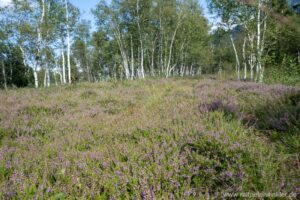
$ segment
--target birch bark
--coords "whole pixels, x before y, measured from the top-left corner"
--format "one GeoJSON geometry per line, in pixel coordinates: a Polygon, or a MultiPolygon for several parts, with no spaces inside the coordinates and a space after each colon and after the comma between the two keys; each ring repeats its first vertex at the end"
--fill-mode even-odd
{"type": "Polygon", "coordinates": [[[236,48],[232,35],[230,35],[230,39],[234,50],[236,61],[236,71],[238,80],[240,80],[240,63],[238,54],[236,48]]]}
{"type": "Polygon", "coordinates": [[[69,21],[69,17],[68,4],[68,0],[65,0],[66,19],[66,23],[67,39],[67,59],[68,75],[68,81],[70,85],[72,83],[71,76],[71,71],[70,54],[70,38],[69,21]]]}
{"type": "Polygon", "coordinates": [[[247,40],[245,35],[243,45],[243,57],[244,71],[244,78],[242,79],[247,80],[247,67],[246,56],[245,47],[246,49],[246,44],[247,40]]]}

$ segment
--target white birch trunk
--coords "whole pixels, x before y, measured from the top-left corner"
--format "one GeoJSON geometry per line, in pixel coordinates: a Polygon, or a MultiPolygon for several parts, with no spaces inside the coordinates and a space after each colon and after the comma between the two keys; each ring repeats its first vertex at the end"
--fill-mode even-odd
{"type": "Polygon", "coordinates": [[[243,57],[244,71],[244,80],[247,80],[247,69],[246,54],[245,50],[246,46],[246,41],[247,41],[246,37],[244,37],[243,48],[243,57]]]}
{"type": "Polygon", "coordinates": [[[48,65],[46,71],[47,69],[47,87],[50,87],[51,83],[50,75],[50,71],[48,67],[48,65]]]}
{"type": "Polygon", "coordinates": [[[144,69],[144,53],[143,40],[141,30],[140,22],[139,7],[139,0],[137,0],[136,5],[137,17],[137,21],[139,36],[140,43],[141,49],[140,54],[141,52],[140,59],[141,59],[140,62],[140,66],[141,70],[140,68],[141,78],[143,79],[145,78],[144,69]]]}
{"type": "Polygon", "coordinates": [[[121,33],[118,26],[115,22],[112,22],[113,30],[114,30],[114,34],[118,44],[122,59],[123,63],[123,67],[125,71],[125,75],[127,80],[129,80],[131,76],[129,68],[129,64],[127,55],[122,39],[121,33]]]}
{"type": "Polygon", "coordinates": [[[61,73],[58,73],[60,77],[60,82],[62,86],[63,84],[63,78],[61,73]]]}
{"type": "Polygon", "coordinates": [[[71,76],[71,71],[70,54],[70,39],[69,22],[69,17],[68,4],[68,0],[65,0],[65,4],[66,16],[66,23],[67,39],[67,58],[68,74],[68,81],[70,85],[72,83],[71,76]]]}
{"type": "Polygon", "coordinates": [[[193,67],[194,63],[192,63],[190,67],[189,74],[191,77],[193,74],[193,67]]]}
{"type": "MultiPolygon", "coordinates": [[[[262,39],[261,44],[260,53],[261,59],[264,51],[265,40],[267,27],[267,14],[264,19],[264,26],[262,39]]],[[[260,66],[260,73],[259,82],[262,83],[264,78],[264,67],[261,63],[260,66]]]]}
{"type": "Polygon", "coordinates": [[[66,72],[65,59],[64,50],[63,46],[61,50],[62,64],[62,84],[66,84],[66,72]]]}
{"type": "Polygon", "coordinates": [[[131,37],[131,80],[135,79],[134,78],[134,56],[133,47],[132,34],[131,37]]]}
{"type": "Polygon", "coordinates": [[[39,87],[38,74],[36,69],[36,65],[33,73],[34,74],[34,78],[35,88],[38,88],[39,87]]]}
{"type": "MultiPolygon", "coordinates": [[[[63,83],[62,76],[60,72],[53,72],[54,77],[55,81],[55,85],[57,86],[58,85],[57,80],[56,74],[58,74],[60,78],[60,80],[59,78],[60,82],[61,86],[63,83]]],[[[59,68],[58,66],[58,62],[56,59],[55,62],[56,70],[60,69],[59,68]]]]}
{"type": "Polygon", "coordinates": [[[260,11],[261,7],[261,0],[258,0],[257,23],[257,57],[256,72],[256,76],[255,81],[257,81],[260,73],[261,65],[261,9],[260,11]]]}
{"type": "Polygon", "coordinates": [[[42,65],[42,40],[43,40],[42,36],[42,32],[41,27],[44,21],[45,11],[45,0],[42,0],[42,15],[40,20],[40,24],[39,24],[37,29],[38,41],[38,49],[37,47],[38,52],[37,59],[34,69],[34,74],[35,86],[37,89],[39,85],[38,82],[38,77],[37,73],[38,69],[41,69],[42,65]]]}
{"type": "Polygon", "coordinates": [[[168,78],[169,77],[172,70],[171,68],[170,70],[171,60],[172,56],[173,46],[177,32],[179,28],[181,21],[181,17],[183,16],[179,16],[178,19],[178,21],[172,37],[171,44],[170,42],[169,52],[167,64],[166,69],[166,78],[168,78]]]}
{"type": "Polygon", "coordinates": [[[181,46],[180,52],[181,56],[180,54],[181,58],[181,62],[180,67],[179,74],[182,78],[183,74],[183,70],[184,60],[184,48],[185,42],[183,42],[181,46]]]}
{"type": "Polygon", "coordinates": [[[230,39],[234,50],[236,61],[236,71],[238,80],[240,80],[240,63],[238,55],[234,41],[232,35],[230,35],[230,39]]]}
{"type": "Polygon", "coordinates": [[[92,76],[91,71],[89,65],[88,52],[87,51],[88,45],[87,47],[88,43],[86,39],[85,40],[85,53],[86,67],[88,79],[88,81],[90,84],[92,80],[92,76]]]}
{"type": "Polygon", "coordinates": [[[48,65],[46,62],[46,66],[44,78],[44,87],[50,87],[50,72],[47,65],[48,65]]]}
{"type": "Polygon", "coordinates": [[[151,51],[151,76],[154,77],[155,76],[154,69],[154,61],[155,47],[153,47],[151,51]]]}
{"type": "Polygon", "coordinates": [[[251,50],[250,57],[249,61],[248,61],[250,68],[250,78],[252,82],[254,77],[254,71],[253,73],[254,67],[255,58],[254,51],[254,39],[255,35],[254,34],[250,35],[252,34],[248,34],[248,37],[250,45],[251,50]]]}
{"type": "Polygon", "coordinates": [[[21,50],[22,56],[23,65],[26,66],[27,64],[26,63],[26,59],[25,52],[21,45],[19,45],[19,49],[21,50]]]}

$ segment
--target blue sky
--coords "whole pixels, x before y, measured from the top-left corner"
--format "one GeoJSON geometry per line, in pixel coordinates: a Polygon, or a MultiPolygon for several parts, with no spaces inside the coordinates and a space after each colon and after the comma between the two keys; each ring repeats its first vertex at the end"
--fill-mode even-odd
{"type": "MultiPolygon", "coordinates": [[[[85,19],[89,20],[93,23],[92,24],[94,23],[94,19],[91,13],[91,9],[95,8],[95,5],[100,1],[98,0],[70,0],[76,7],[80,8],[81,11],[83,15],[82,18],[85,19]]],[[[209,18],[212,23],[212,21],[211,16],[209,14],[207,9],[207,5],[206,0],[199,0],[201,6],[203,7],[205,16],[209,18]]],[[[108,2],[111,0],[105,0],[108,2]]],[[[0,0],[1,1],[3,0],[0,0]]]]}
{"type": "Polygon", "coordinates": [[[93,21],[94,20],[92,15],[91,13],[91,9],[95,8],[95,5],[100,1],[98,0],[70,0],[70,2],[80,9],[81,13],[83,14],[82,18],[85,19],[93,21]]]}

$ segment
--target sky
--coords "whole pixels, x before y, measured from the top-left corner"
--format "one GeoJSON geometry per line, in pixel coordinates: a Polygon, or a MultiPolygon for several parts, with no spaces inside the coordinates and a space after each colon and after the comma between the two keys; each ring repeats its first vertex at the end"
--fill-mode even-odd
{"type": "MultiPolygon", "coordinates": [[[[70,2],[74,5],[79,8],[83,16],[81,17],[84,19],[89,20],[93,23],[94,22],[94,18],[92,14],[91,13],[91,9],[95,8],[96,4],[100,1],[98,0],[70,0],[70,2]]],[[[106,0],[108,1],[110,0],[106,0]]]]}
{"type": "Polygon", "coordinates": [[[6,6],[10,4],[11,0],[0,0],[0,7],[2,7],[6,6]]]}

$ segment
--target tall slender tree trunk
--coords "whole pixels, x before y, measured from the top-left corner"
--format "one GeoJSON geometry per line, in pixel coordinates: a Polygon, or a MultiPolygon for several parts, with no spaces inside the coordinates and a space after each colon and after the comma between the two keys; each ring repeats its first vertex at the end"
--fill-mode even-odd
{"type": "Polygon", "coordinates": [[[194,63],[192,63],[190,67],[189,74],[191,77],[193,73],[193,67],[194,63]]]}
{"type": "Polygon", "coordinates": [[[260,52],[261,48],[261,9],[260,11],[261,5],[261,0],[258,0],[257,23],[257,47],[256,45],[257,49],[257,57],[256,72],[256,76],[255,81],[257,82],[260,75],[258,74],[260,74],[261,64],[261,50],[260,52]]]}
{"type": "MultiPolygon", "coordinates": [[[[46,53],[45,66],[45,73],[44,86],[49,87],[50,87],[50,74],[49,65],[48,61],[49,59],[46,53]]],[[[46,32],[45,41],[45,45],[47,48],[48,44],[48,30],[46,32]]],[[[50,8],[50,1],[49,4],[48,8],[50,8]]]]}
{"type": "Polygon", "coordinates": [[[163,75],[164,73],[164,68],[163,53],[164,49],[163,42],[163,35],[161,35],[160,46],[160,53],[159,57],[160,61],[159,60],[160,66],[160,74],[163,75]]]}
{"type": "Polygon", "coordinates": [[[184,46],[184,42],[183,42],[180,49],[180,61],[181,59],[180,64],[179,75],[181,76],[184,74],[182,74],[184,62],[184,51],[183,53],[184,46]]]}
{"type": "Polygon", "coordinates": [[[69,17],[68,4],[68,0],[65,0],[65,4],[66,16],[66,23],[67,39],[67,58],[68,74],[68,81],[70,85],[72,82],[71,75],[71,71],[70,54],[70,38],[69,21],[69,17]]]}
{"type": "Polygon", "coordinates": [[[202,68],[201,65],[198,69],[197,73],[198,77],[200,75],[202,75],[202,68]]]}
{"type": "MultiPolygon", "coordinates": [[[[262,59],[262,57],[264,50],[265,41],[267,26],[267,14],[264,19],[263,35],[262,38],[260,50],[260,56],[262,59]]],[[[264,78],[264,67],[260,62],[260,73],[259,82],[262,83],[264,78]]]]}
{"type": "Polygon", "coordinates": [[[63,78],[61,73],[58,73],[60,77],[60,82],[62,86],[63,84],[63,78]]]}
{"type": "Polygon", "coordinates": [[[243,45],[243,57],[244,71],[244,78],[242,79],[247,80],[247,69],[246,54],[245,49],[246,47],[246,43],[247,39],[245,35],[243,45]]]}
{"type": "Polygon", "coordinates": [[[157,63],[160,63],[160,68],[159,72],[160,74],[158,75],[163,75],[164,73],[165,64],[163,60],[164,48],[164,28],[162,22],[162,7],[160,3],[159,10],[159,27],[160,39],[159,44],[160,42],[159,47],[159,62],[157,63]]]}
{"type": "Polygon", "coordinates": [[[154,70],[154,59],[155,51],[155,47],[153,47],[151,51],[151,67],[150,68],[151,72],[150,72],[152,77],[156,76],[155,75],[154,70]]]}
{"type": "Polygon", "coordinates": [[[37,88],[39,87],[38,78],[38,70],[42,68],[42,44],[43,40],[42,36],[42,32],[41,28],[44,21],[45,11],[45,0],[43,0],[41,1],[42,5],[42,15],[40,19],[40,23],[37,28],[37,36],[38,34],[37,43],[38,41],[37,50],[38,52],[36,58],[36,62],[34,68],[34,75],[35,87],[37,88]]]}
{"type": "Polygon", "coordinates": [[[136,3],[137,19],[137,23],[139,35],[140,45],[140,68],[141,78],[143,79],[145,78],[144,69],[144,53],[143,40],[141,30],[140,20],[139,9],[139,0],[137,0],[136,3]]]}
{"type": "Polygon", "coordinates": [[[48,86],[47,85],[47,70],[45,68],[44,75],[44,87],[48,86]]]}
{"type": "Polygon", "coordinates": [[[114,30],[114,34],[118,44],[122,59],[123,63],[123,67],[125,71],[125,75],[127,80],[129,80],[131,78],[131,74],[130,72],[128,59],[125,47],[123,43],[121,32],[117,23],[113,22],[112,21],[112,25],[114,30]]]}
{"type": "Polygon", "coordinates": [[[66,84],[67,83],[66,80],[66,71],[65,60],[64,49],[62,46],[61,50],[62,64],[62,84],[66,84]]]}
{"type": "Polygon", "coordinates": [[[254,76],[254,71],[253,73],[255,60],[254,49],[254,39],[255,35],[254,34],[250,35],[252,34],[248,34],[248,38],[250,45],[251,51],[250,56],[250,60],[249,58],[248,63],[250,67],[250,80],[253,81],[254,79],[253,80],[254,76]]]}
{"type": "MultiPolygon", "coordinates": [[[[60,80],[59,78],[60,82],[61,86],[63,83],[61,72],[53,72],[54,77],[56,86],[58,85],[57,80],[56,74],[57,75],[58,74],[60,78],[60,80]]],[[[56,69],[60,68],[58,66],[58,62],[55,58],[55,63],[56,69]]]]}
{"type": "MultiPolygon", "coordinates": [[[[10,69],[10,75],[9,79],[11,86],[13,83],[12,84],[13,78],[13,72],[12,63],[11,62],[9,63],[10,69]]],[[[25,71],[25,76],[26,74],[26,69],[25,71]]],[[[26,67],[26,66],[25,65],[25,67],[26,67]]]]}
{"type": "Polygon", "coordinates": [[[85,65],[86,63],[86,68],[87,72],[88,82],[91,83],[92,81],[92,76],[91,71],[89,66],[89,62],[87,49],[88,45],[87,47],[88,43],[86,39],[85,39],[84,43],[85,41],[85,58],[86,62],[85,65]]]}
{"type": "Polygon", "coordinates": [[[170,70],[171,60],[172,56],[173,46],[177,32],[181,23],[181,17],[183,16],[178,16],[178,21],[176,25],[176,27],[173,34],[169,49],[169,53],[168,58],[166,69],[166,78],[168,78],[169,77],[172,70],[170,70]]]}
{"type": "Polygon", "coordinates": [[[50,81],[50,72],[48,67],[47,64],[48,66],[47,62],[46,65],[44,76],[44,87],[50,87],[51,82],[50,81]]]}
{"type": "Polygon", "coordinates": [[[88,79],[88,82],[91,83],[91,77],[90,68],[88,63],[87,61],[86,67],[88,79]]]}
{"type": "Polygon", "coordinates": [[[154,68],[154,64],[155,60],[154,62],[155,56],[155,47],[157,38],[156,35],[154,39],[151,43],[151,49],[149,53],[150,58],[151,56],[150,61],[150,73],[153,78],[155,75],[154,68]]]}
{"type": "Polygon", "coordinates": [[[135,79],[134,78],[134,59],[133,44],[132,35],[130,35],[131,37],[131,80],[135,79]]]}
{"type": "Polygon", "coordinates": [[[230,35],[230,39],[234,50],[236,61],[236,71],[238,80],[240,80],[240,63],[238,54],[236,48],[232,35],[230,35]]]}
{"type": "Polygon", "coordinates": [[[25,52],[21,45],[19,45],[19,48],[22,54],[22,59],[24,67],[25,66],[28,65],[26,63],[26,59],[25,52]]]}
{"type": "Polygon", "coordinates": [[[38,75],[37,68],[35,65],[35,68],[33,72],[34,78],[35,88],[38,88],[39,86],[38,75]]]}
{"type": "MultiPolygon", "coordinates": [[[[47,65],[47,69],[46,70],[47,70],[47,87],[50,87],[51,84],[51,79],[50,79],[50,71],[47,65]]],[[[47,64],[48,65],[48,64],[47,64]]]]}
{"type": "Polygon", "coordinates": [[[55,82],[55,86],[58,86],[56,74],[57,73],[53,72],[54,82],[55,82]]]}
{"type": "Polygon", "coordinates": [[[7,91],[7,83],[6,74],[5,67],[3,59],[1,61],[2,68],[3,82],[4,89],[7,91]]]}
{"type": "Polygon", "coordinates": [[[22,54],[22,61],[25,68],[26,68],[25,74],[27,77],[29,72],[26,61],[26,57],[25,52],[21,45],[19,45],[19,48],[22,54]]]}

